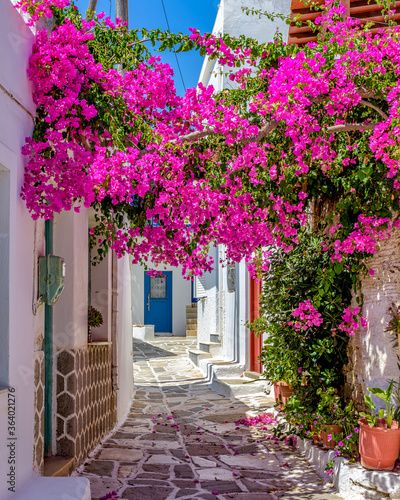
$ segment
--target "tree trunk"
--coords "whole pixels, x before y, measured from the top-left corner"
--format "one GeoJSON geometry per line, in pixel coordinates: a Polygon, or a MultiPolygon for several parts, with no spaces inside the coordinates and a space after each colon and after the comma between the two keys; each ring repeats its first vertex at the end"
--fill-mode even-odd
{"type": "Polygon", "coordinates": [[[86,21],[88,21],[92,19],[95,12],[96,11],[97,3],[98,0],[89,0],[89,3],[88,8],[86,12],[86,21]]]}

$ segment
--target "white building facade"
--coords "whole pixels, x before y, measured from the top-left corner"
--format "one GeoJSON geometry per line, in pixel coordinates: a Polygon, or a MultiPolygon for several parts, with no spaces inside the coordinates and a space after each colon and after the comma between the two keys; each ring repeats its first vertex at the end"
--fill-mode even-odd
{"type": "MultiPolygon", "coordinates": [[[[3,0],[0,4],[0,322],[0,500],[19,497],[23,490],[33,492],[37,481],[48,480],[39,476],[57,473],[67,475],[86,458],[87,454],[129,409],[133,388],[130,263],[128,256],[118,261],[111,253],[99,266],[90,267],[91,253],[88,236],[91,220],[88,210],[57,213],[52,221],[32,220],[20,195],[24,179],[24,163],[27,159],[20,154],[26,138],[32,136],[36,110],[32,98],[32,86],[26,76],[35,36],[10,0],[3,0]],[[55,305],[45,305],[39,301],[39,260],[47,255],[59,256],[65,261],[65,287],[55,305]],[[88,323],[88,307],[90,303],[102,313],[105,324],[97,330],[92,329],[90,342],[88,323]]],[[[61,482],[58,490],[67,495],[70,483],[75,495],[69,498],[91,498],[88,480],[81,478],[58,478],[61,482]]],[[[41,499],[62,497],[48,497],[45,483],[40,483],[41,499]]],[[[61,270],[57,279],[63,280],[61,270]]]]}

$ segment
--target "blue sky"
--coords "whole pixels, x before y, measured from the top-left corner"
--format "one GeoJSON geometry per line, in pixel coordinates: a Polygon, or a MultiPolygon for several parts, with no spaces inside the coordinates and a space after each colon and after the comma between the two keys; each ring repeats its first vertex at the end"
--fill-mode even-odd
{"type": "MultiPolygon", "coordinates": [[[[219,0],[163,0],[172,32],[188,33],[190,27],[196,28],[203,32],[211,32],[218,9],[219,0]]],[[[161,0],[129,0],[129,24],[131,29],[145,27],[151,29],[155,28],[168,29],[161,0]]],[[[197,52],[179,53],[178,57],[186,88],[196,87],[202,64],[202,59],[197,52]]],[[[184,94],[183,86],[174,55],[164,51],[161,55],[164,62],[168,63],[174,68],[176,88],[180,95],[184,94]]],[[[115,0],[98,0],[97,12],[104,11],[109,16],[111,7],[111,18],[115,19],[115,0]]],[[[88,0],[74,0],[82,14],[86,10],[89,2],[88,0]]]]}

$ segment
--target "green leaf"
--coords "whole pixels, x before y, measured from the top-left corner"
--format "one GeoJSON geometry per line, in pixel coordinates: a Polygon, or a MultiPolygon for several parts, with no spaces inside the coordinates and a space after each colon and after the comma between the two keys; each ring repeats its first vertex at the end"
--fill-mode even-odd
{"type": "Polygon", "coordinates": [[[335,273],[338,275],[342,273],[343,269],[344,265],[343,267],[343,262],[339,262],[341,263],[336,263],[334,267],[335,273]]]}
{"type": "Polygon", "coordinates": [[[387,394],[385,390],[378,388],[368,388],[368,392],[369,391],[374,395],[384,400],[387,400],[387,394]]]}
{"type": "Polygon", "coordinates": [[[368,395],[364,395],[364,400],[367,405],[371,410],[375,410],[376,408],[373,402],[372,401],[371,397],[368,395]]]}

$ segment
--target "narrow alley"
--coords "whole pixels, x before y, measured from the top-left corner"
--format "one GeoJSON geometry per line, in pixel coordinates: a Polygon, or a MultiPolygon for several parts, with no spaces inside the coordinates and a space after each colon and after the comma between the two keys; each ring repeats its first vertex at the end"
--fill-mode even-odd
{"type": "Polygon", "coordinates": [[[98,499],[116,490],[119,499],[136,500],[202,499],[270,500],[278,498],[317,500],[330,500],[339,499],[299,454],[284,444],[267,438],[271,433],[272,425],[248,426],[237,422],[241,419],[270,411],[274,401],[262,395],[231,399],[219,395],[210,389],[200,371],[192,366],[187,357],[187,350],[195,345],[192,339],[165,338],[149,343],[134,341],[134,362],[135,392],[133,405],[124,423],[113,431],[78,470],[76,474],[87,477],[91,481],[92,497],[98,499]]]}

